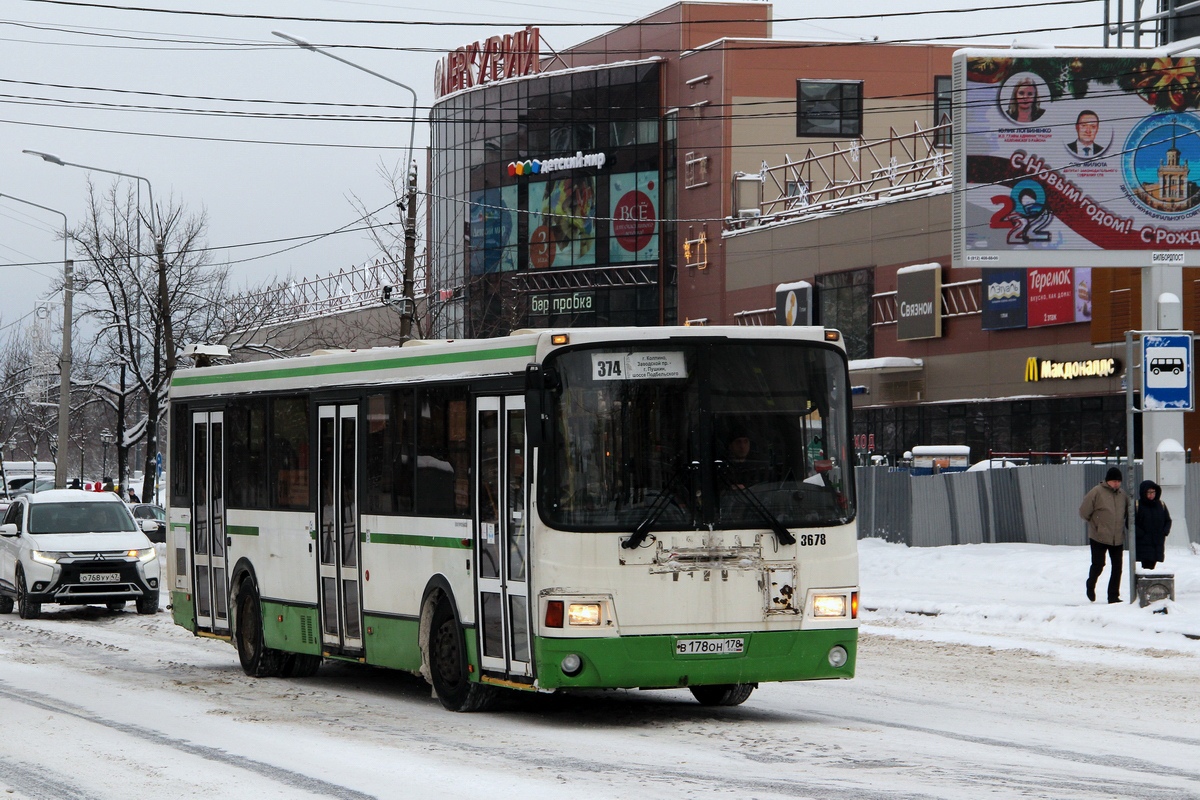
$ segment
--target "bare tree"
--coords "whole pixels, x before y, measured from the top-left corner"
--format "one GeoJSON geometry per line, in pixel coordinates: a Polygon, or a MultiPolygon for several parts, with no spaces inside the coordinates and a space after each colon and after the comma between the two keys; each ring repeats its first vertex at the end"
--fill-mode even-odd
{"type": "Polygon", "coordinates": [[[35,355],[36,343],[31,335],[32,326],[13,329],[0,350],[0,378],[3,382],[0,392],[0,406],[2,413],[0,420],[0,443],[4,443],[4,457],[9,460],[18,459],[23,453],[32,461],[38,461],[44,445],[53,458],[50,432],[55,429],[56,416],[38,390],[41,377],[35,355]]]}
{"type": "MultiPolygon", "coordinates": [[[[413,209],[416,237],[413,242],[412,275],[405,276],[406,252],[405,225],[409,214],[406,169],[401,161],[390,166],[381,161],[376,171],[395,200],[385,208],[390,210],[386,215],[380,210],[372,210],[356,195],[351,194],[351,204],[369,224],[368,236],[380,251],[381,259],[394,265],[399,285],[404,283],[406,277],[411,284],[415,299],[412,315],[411,336],[426,339],[437,327],[437,316],[444,304],[429,302],[428,293],[427,273],[424,267],[427,250],[419,234],[426,229],[422,221],[426,212],[425,195],[419,191],[414,194],[416,201],[413,209]]],[[[401,292],[398,285],[395,292],[401,292]]]]}
{"type": "Polygon", "coordinates": [[[69,233],[86,265],[81,278],[81,323],[95,325],[98,346],[93,355],[102,367],[95,385],[98,397],[111,409],[117,433],[117,474],[127,483],[129,450],[144,441],[143,494],[152,493],[159,426],[166,414],[166,395],[172,366],[184,342],[207,341],[219,325],[228,282],[228,267],[212,264],[204,245],[205,214],[189,215],[183,206],[170,201],[139,220],[133,193],[119,194],[116,183],[101,197],[89,183],[89,213],[84,223],[69,233]],[[137,232],[141,223],[150,225],[152,242],[139,253],[137,232]]]}

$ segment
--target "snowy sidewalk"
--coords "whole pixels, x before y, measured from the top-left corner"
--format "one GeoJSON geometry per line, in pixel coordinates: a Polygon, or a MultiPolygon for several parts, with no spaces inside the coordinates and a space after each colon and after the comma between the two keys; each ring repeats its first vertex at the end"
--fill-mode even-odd
{"type": "MultiPolygon", "coordinates": [[[[1126,655],[1139,657],[1187,653],[1200,658],[1200,556],[1170,552],[1157,571],[1175,573],[1176,601],[1164,600],[1142,609],[1135,603],[1110,604],[1086,600],[1085,584],[1090,558],[1088,548],[1026,544],[986,544],[920,548],[888,543],[878,539],[860,540],[861,630],[872,634],[1009,649],[1018,648],[1074,660],[1112,660],[1126,655]]],[[[1123,576],[1122,598],[1128,600],[1127,574],[1123,576]]],[[[1100,578],[1101,587],[1108,581],[1108,569],[1100,578]]]]}

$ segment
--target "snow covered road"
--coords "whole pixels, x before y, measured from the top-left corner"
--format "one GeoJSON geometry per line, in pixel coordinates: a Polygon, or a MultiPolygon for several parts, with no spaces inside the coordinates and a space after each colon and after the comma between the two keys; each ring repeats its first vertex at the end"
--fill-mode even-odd
{"type": "Polygon", "coordinates": [[[464,715],[446,713],[415,677],[328,661],[311,680],[248,679],[226,643],[196,638],[172,625],[169,616],[48,607],[41,621],[0,615],[0,797],[32,798],[360,798],[557,797],[920,798],[1031,797],[1042,798],[1200,798],[1200,643],[1172,628],[1192,624],[1188,608],[1200,604],[1200,565],[1177,571],[1178,601],[1166,616],[1135,607],[1082,604],[1075,574],[1086,561],[1085,549],[1012,544],[916,550],[867,540],[863,558],[864,615],[858,675],[854,681],[763,685],[741,708],[701,708],[686,691],[588,693],[570,696],[517,696],[495,713],[464,715]]]}

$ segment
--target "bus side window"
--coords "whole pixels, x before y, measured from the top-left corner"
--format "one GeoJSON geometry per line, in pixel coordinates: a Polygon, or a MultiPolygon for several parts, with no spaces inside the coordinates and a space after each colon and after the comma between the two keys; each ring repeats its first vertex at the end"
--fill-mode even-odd
{"type": "Polygon", "coordinates": [[[417,515],[464,516],[469,510],[470,455],[466,430],[466,389],[459,387],[444,387],[435,389],[421,389],[417,396],[416,427],[416,464],[414,510],[417,515]]]}
{"type": "Polygon", "coordinates": [[[277,398],[272,401],[272,443],[270,455],[270,467],[274,476],[273,506],[280,508],[301,509],[309,507],[309,466],[308,462],[309,410],[306,398],[277,398]]]}

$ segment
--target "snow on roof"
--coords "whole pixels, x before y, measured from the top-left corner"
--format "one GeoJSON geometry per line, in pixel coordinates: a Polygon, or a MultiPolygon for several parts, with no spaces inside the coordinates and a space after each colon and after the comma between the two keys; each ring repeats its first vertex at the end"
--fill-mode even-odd
{"type": "Polygon", "coordinates": [[[923,369],[923,360],[918,358],[898,357],[881,357],[879,358],[849,360],[849,372],[892,371],[923,369]]]}
{"type": "Polygon", "coordinates": [[[929,446],[915,446],[911,448],[911,452],[916,456],[961,455],[970,455],[970,447],[963,445],[931,445],[929,446]]]}
{"type": "Polygon", "coordinates": [[[897,274],[912,273],[933,270],[941,270],[941,264],[934,262],[932,263],[914,265],[903,267],[897,270],[897,274]]]}
{"type": "Polygon", "coordinates": [[[779,292],[790,291],[807,288],[811,288],[812,284],[804,280],[779,284],[774,291],[779,292]]]}

